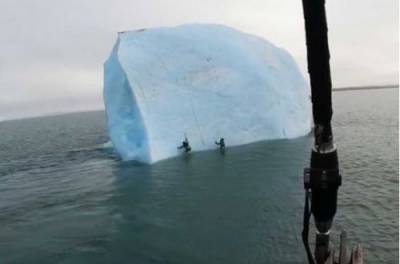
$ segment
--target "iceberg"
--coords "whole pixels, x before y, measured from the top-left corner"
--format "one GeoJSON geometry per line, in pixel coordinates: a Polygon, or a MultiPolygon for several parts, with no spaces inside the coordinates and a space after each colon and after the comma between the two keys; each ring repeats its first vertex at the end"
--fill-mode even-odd
{"type": "Polygon", "coordinates": [[[124,32],[120,32],[110,55],[104,65],[104,98],[109,136],[115,149],[123,160],[134,160],[145,163],[151,163],[183,153],[177,148],[186,137],[193,151],[199,151],[217,148],[216,141],[223,137],[227,146],[235,146],[263,140],[300,137],[311,131],[311,107],[309,87],[299,70],[295,62],[288,52],[259,37],[243,33],[228,26],[204,24],[190,24],[168,28],[157,28],[124,32]]]}

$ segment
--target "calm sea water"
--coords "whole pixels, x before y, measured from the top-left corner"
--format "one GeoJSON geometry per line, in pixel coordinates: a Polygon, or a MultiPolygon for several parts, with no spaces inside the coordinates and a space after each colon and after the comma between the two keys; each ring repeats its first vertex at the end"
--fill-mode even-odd
{"type": "MultiPolygon", "coordinates": [[[[302,170],[308,163],[312,140],[309,136],[296,139],[262,142],[228,149],[224,157],[217,151],[194,153],[187,157],[179,157],[163,161],[150,166],[129,162],[121,162],[110,149],[102,147],[107,138],[103,111],[4,122],[0,123],[0,263],[261,263],[305,263],[305,256],[300,236],[303,206],[302,170]]],[[[338,146],[344,183],[339,192],[339,207],[334,226],[334,243],[341,229],[347,229],[351,243],[363,243],[366,263],[398,263],[398,89],[388,90],[334,92],[334,130],[338,146]]]]}

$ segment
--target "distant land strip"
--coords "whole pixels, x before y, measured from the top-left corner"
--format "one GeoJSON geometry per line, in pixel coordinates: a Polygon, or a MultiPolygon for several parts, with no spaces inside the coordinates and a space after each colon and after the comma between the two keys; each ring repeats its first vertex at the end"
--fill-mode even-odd
{"type": "Polygon", "coordinates": [[[347,87],[343,87],[333,88],[332,91],[335,92],[347,91],[358,90],[373,90],[390,89],[397,89],[399,88],[399,84],[395,84],[397,85],[388,85],[370,86],[359,86],[347,87]]]}

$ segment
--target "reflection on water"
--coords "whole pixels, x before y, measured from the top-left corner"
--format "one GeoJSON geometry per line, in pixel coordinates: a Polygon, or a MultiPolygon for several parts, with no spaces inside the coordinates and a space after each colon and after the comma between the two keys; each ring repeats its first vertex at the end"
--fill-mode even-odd
{"type": "Polygon", "coordinates": [[[280,260],[294,261],[303,261],[301,242],[299,236],[302,211],[301,205],[302,201],[296,198],[301,192],[301,183],[298,173],[306,163],[310,138],[302,138],[297,140],[264,142],[246,146],[228,149],[226,155],[222,156],[218,150],[210,152],[191,153],[189,157],[176,158],[160,162],[152,166],[138,166],[134,164],[119,165],[115,171],[118,194],[112,198],[114,204],[118,205],[121,216],[118,226],[121,236],[114,240],[116,253],[122,260],[129,256],[126,251],[134,252],[135,259],[142,263],[156,262],[187,263],[276,263],[280,260]],[[284,166],[289,159],[294,166],[284,166]]]}

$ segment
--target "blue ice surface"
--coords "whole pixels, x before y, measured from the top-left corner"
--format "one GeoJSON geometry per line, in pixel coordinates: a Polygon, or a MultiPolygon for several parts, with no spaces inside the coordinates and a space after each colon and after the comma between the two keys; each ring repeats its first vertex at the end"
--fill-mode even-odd
{"type": "Polygon", "coordinates": [[[223,137],[228,147],[269,139],[293,138],[307,134],[311,128],[311,103],[309,99],[309,88],[293,59],[288,52],[259,37],[243,33],[232,28],[220,25],[202,24],[190,24],[168,28],[157,28],[119,33],[117,41],[104,67],[104,97],[109,135],[114,147],[123,160],[135,160],[146,163],[151,163],[181,154],[177,148],[187,136],[193,151],[198,151],[216,148],[215,141],[223,137]]]}

